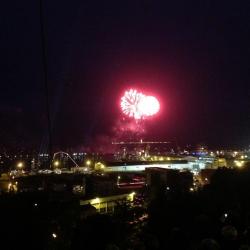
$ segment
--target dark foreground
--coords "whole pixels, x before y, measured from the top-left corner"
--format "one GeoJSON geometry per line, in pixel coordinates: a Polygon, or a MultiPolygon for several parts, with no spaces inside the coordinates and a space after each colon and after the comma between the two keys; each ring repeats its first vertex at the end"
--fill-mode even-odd
{"type": "Polygon", "coordinates": [[[250,170],[248,168],[239,170],[221,169],[217,170],[210,183],[199,190],[194,192],[184,192],[178,189],[168,190],[160,184],[152,190],[146,190],[148,195],[142,204],[132,205],[125,202],[118,205],[113,214],[98,214],[90,207],[80,207],[78,198],[66,192],[57,193],[35,192],[12,194],[2,194],[0,198],[1,224],[1,246],[7,249],[70,249],[74,250],[81,249],[163,249],[180,249],[184,250],[199,249],[217,249],[228,250],[249,249],[250,237],[250,170]]]}

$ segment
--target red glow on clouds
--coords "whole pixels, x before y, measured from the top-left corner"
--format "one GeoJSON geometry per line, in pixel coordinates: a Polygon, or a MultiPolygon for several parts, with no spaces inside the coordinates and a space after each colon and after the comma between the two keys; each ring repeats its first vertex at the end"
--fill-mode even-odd
{"type": "Polygon", "coordinates": [[[125,91],[125,92],[121,99],[121,101],[120,105],[123,113],[126,115],[135,119],[141,119],[146,118],[146,117],[155,115],[160,109],[160,104],[156,97],[152,96],[148,96],[133,89],[129,89],[131,90],[125,91]]]}

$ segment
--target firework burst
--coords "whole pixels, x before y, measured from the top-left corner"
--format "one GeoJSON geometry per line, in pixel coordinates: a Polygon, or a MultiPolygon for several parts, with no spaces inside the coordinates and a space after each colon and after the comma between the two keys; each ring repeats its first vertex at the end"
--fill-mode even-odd
{"type": "Polygon", "coordinates": [[[159,110],[160,109],[160,105],[157,99],[153,96],[147,96],[133,89],[129,89],[131,90],[125,92],[124,96],[121,99],[121,107],[122,111],[124,114],[137,120],[140,119],[156,114],[159,110]]]}
{"type": "Polygon", "coordinates": [[[145,96],[141,93],[137,92],[137,90],[130,89],[129,91],[126,91],[124,95],[121,99],[121,108],[124,114],[130,117],[134,117],[136,119],[140,119],[142,116],[139,106],[140,103],[144,97],[145,96]]]}

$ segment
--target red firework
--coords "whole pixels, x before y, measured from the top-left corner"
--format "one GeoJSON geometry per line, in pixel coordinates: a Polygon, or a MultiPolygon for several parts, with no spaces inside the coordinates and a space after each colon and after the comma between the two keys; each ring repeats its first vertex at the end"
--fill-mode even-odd
{"type": "Polygon", "coordinates": [[[133,89],[129,89],[131,90],[126,91],[124,95],[121,99],[121,106],[122,112],[126,115],[135,119],[141,119],[155,114],[159,111],[160,107],[159,101],[153,96],[147,96],[133,89]]]}

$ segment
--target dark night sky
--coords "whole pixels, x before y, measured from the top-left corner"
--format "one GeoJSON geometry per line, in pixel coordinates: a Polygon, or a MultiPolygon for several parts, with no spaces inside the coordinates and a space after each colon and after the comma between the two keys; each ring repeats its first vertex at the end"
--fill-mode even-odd
{"type": "MultiPolygon", "coordinates": [[[[149,0],[139,1],[61,1],[53,1],[43,0],[47,42],[48,68],[51,109],[53,124],[53,144],[59,147],[64,147],[84,145],[99,136],[112,135],[112,129],[120,115],[118,104],[121,93],[128,87],[133,86],[154,93],[162,102],[161,113],[147,123],[148,137],[153,140],[174,140],[183,145],[187,143],[207,143],[210,147],[225,146],[248,146],[250,137],[250,44],[250,1],[153,1],[149,0]]],[[[45,102],[42,70],[40,26],[39,19],[39,1],[20,1],[14,0],[3,2],[0,11],[1,48],[0,137],[0,147],[40,147],[46,128],[45,102]]]]}

